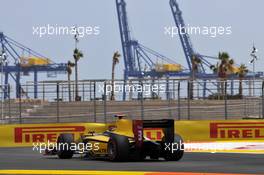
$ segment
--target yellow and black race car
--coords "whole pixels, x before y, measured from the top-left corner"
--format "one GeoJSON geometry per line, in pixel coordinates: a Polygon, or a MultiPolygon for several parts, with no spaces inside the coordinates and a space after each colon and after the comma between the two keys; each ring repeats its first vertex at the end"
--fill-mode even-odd
{"type": "Polygon", "coordinates": [[[57,154],[60,159],[71,159],[75,153],[84,153],[86,158],[95,159],[107,159],[111,161],[137,161],[144,160],[147,156],[151,159],[156,159],[163,158],[168,161],[178,161],[183,157],[184,151],[183,141],[181,137],[174,133],[174,120],[163,119],[161,120],[129,120],[119,116],[115,124],[111,125],[108,130],[102,133],[96,133],[92,132],[82,136],[75,142],[72,134],[60,134],[57,141],[57,149],[50,151],[46,151],[46,154],[53,155],[57,154]],[[150,131],[152,130],[157,131],[157,130],[161,131],[158,138],[152,138],[143,133],[146,130],[150,131]],[[72,146],[77,145],[79,146],[72,146]]]}

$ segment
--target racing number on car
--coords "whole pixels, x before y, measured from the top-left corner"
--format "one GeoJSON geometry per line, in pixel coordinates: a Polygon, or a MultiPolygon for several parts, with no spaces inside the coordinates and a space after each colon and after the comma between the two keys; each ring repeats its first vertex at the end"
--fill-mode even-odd
{"type": "Polygon", "coordinates": [[[138,141],[142,141],[143,140],[142,136],[143,134],[142,129],[138,129],[138,141]]]}
{"type": "Polygon", "coordinates": [[[134,120],[136,121],[133,121],[133,131],[136,144],[138,147],[141,147],[143,143],[143,125],[142,121],[138,120],[134,120]]]}

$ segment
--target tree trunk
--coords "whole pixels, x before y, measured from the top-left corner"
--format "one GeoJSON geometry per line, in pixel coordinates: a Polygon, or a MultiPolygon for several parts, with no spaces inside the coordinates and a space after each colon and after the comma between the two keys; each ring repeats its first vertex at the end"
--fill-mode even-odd
{"type": "Polygon", "coordinates": [[[190,96],[189,95],[190,100],[193,100],[194,94],[193,89],[194,91],[194,84],[192,80],[190,83],[190,87],[189,91],[190,90],[189,94],[190,96]]]}
{"type": "Polygon", "coordinates": [[[220,97],[221,91],[219,79],[217,79],[217,99],[220,100],[220,97]]]}
{"type": "Polygon", "coordinates": [[[220,68],[219,74],[220,80],[220,84],[221,98],[224,94],[225,88],[224,90],[225,87],[226,73],[224,69],[223,65],[220,65],[220,66],[219,70],[220,68]]]}
{"type": "Polygon", "coordinates": [[[239,95],[241,99],[243,95],[243,90],[242,79],[240,79],[239,82],[239,95]]]}
{"type": "Polygon", "coordinates": [[[192,101],[194,97],[194,84],[195,74],[196,70],[194,71],[193,69],[192,73],[192,77],[190,83],[189,91],[188,95],[189,93],[189,97],[192,101]]]}
{"type": "Polygon", "coordinates": [[[110,100],[115,100],[114,87],[115,73],[115,64],[113,59],[112,68],[112,73],[111,88],[111,96],[110,100]]]}
{"type": "Polygon", "coordinates": [[[221,81],[220,86],[221,92],[221,96],[224,96],[225,88],[224,84],[225,84],[224,80],[223,79],[219,80],[221,81]]]}
{"type": "Polygon", "coordinates": [[[71,81],[70,76],[71,76],[68,72],[68,90],[69,102],[71,102],[71,81]]]}
{"type": "MultiPolygon", "coordinates": [[[[151,99],[156,99],[157,97],[157,96],[156,92],[152,91],[151,92],[151,99]]],[[[151,86],[153,87],[155,84],[155,79],[153,76],[151,79],[151,86]]]]}
{"type": "Polygon", "coordinates": [[[80,101],[81,100],[79,96],[78,89],[78,62],[79,61],[75,60],[75,101],[80,101]]]}

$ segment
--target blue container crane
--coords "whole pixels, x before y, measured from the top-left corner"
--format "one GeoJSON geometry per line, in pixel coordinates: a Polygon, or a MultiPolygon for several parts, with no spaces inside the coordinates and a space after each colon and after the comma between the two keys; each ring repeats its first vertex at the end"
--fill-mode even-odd
{"type": "Polygon", "coordinates": [[[121,39],[123,55],[125,68],[124,73],[124,79],[126,80],[130,77],[135,77],[139,78],[146,77],[151,77],[174,76],[189,76],[190,73],[185,68],[181,71],[166,71],[160,72],[155,69],[156,63],[158,63],[153,60],[157,59],[165,63],[174,64],[178,64],[172,59],[168,58],[165,56],[141,44],[136,40],[132,39],[128,22],[128,20],[125,0],[116,0],[116,4],[119,26],[121,39]]]}
{"type": "MultiPolygon", "coordinates": [[[[186,29],[186,26],[184,20],[182,16],[182,12],[179,7],[179,5],[176,0],[169,0],[169,2],[174,20],[177,28],[181,43],[184,53],[188,66],[188,68],[191,73],[194,69],[193,68],[192,61],[193,57],[199,58],[201,60],[201,64],[199,64],[199,68],[197,73],[196,71],[195,74],[196,78],[218,78],[217,74],[213,73],[206,73],[206,70],[210,69],[210,68],[213,64],[207,59],[215,60],[213,61],[218,60],[218,58],[213,56],[210,56],[202,55],[196,52],[193,46],[190,38],[188,32],[183,32],[179,31],[182,29],[186,29]]],[[[254,75],[257,77],[261,77],[263,76],[263,72],[259,72],[254,75]]],[[[244,77],[248,78],[252,78],[252,74],[248,74],[244,77]]],[[[237,75],[230,75],[229,78],[237,78],[237,75]]]]}
{"type": "Polygon", "coordinates": [[[9,37],[3,34],[3,32],[0,32],[1,56],[2,57],[1,66],[2,67],[1,71],[5,76],[4,87],[2,84],[2,89],[4,93],[4,99],[8,98],[8,92],[9,76],[13,79],[16,85],[16,97],[19,98],[21,94],[20,94],[23,89],[21,89],[21,73],[27,74],[32,73],[34,73],[34,98],[38,98],[38,91],[37,93],[38,87],[38,72],[57,73],[66,73],[67,64],[65,63],[55,63],[50,60],[51,61],[47,64],[41,65],[31,65],[23,66],[20,59],[22,58],[24,53],[26,53],[31,56],[46,59],[48,60],[48,58],[29,48],[21,44],[9,37]]]}
{"type": "Polygon", "coordinates": [[[198,78],[211,78],[215,76],[217,75],[215,75],[210,73],[206,73],[206,67],[209,68],[213,65],[206,59],[208,58],[215,59],[219,59],[216,57],[202,55],[196,52],[195,51],[194,49],[189,35],[188,32],[180,31],[186,29],[186,26],[184,20],[182,16],[182,12],[180,9],[178,4],[176,0],[170,0],[169,2],[174,20],[176,25],[181,43],[184,53],[188,65],[188,69],[189,69],[191,73],[194,69],[192,63],[192,59],[195,57],[199,59],[200,59],[201,63],[198,68],[198,72],[196,72],[198,78]]]}

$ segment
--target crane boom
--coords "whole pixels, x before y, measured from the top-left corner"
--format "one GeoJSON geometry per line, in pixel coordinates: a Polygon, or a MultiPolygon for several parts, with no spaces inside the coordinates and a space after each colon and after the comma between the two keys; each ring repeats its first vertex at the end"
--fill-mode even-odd
{"type": "Polygon", "coordinates": [[[176,0],[170,0],[170,5],[174,19],[176,26],[178,30],[178,32],[183,49],[186,59],[188,66],[189,69],[192,70],[192,66],[191,62],[192,58],[195,54],[190,38],[187,32],[186,31],[182,31],[186,29],[186,26],[184,20],[182,16],[182,12],[180,9],[178,4],[176,0]]]}
{"type": "Polygon", "coordinates": [[[135,77],[139,78],[148,76],[153,77],[160,77],[165,75],[174,76],[186,76],[187,73],[182,71],[181,65],[178,64],[171,59],[166,57],[159,53],[143,45],[136,40],[132,39],[130,29],[129,27],[125,0],[116,0],[116,4],[118,19],[120,33],[122,46],[123,55],[125,67],[124,77],[128,80],[128,77],[135,77]],[[161,66],[166,67],[166,70],[161,72],[157,68],[160,62],[168,64],[161,66]]]}
{"type": "Polygon", "coordinates": [[[131,71],[135,71],[135,66],[136,68],[135,61],[136,63],[135,57],[133,54],[133,45],[136,45],[137,42],[135,41],[133,42],[131,38],[127,15],[126,8],[126,2],[123,0],[116,0],[116,4],[118,17],[119,26],[121,39],[123,54],[125,65],[125,75],[127,75],[127,73],[131,71]]]}

